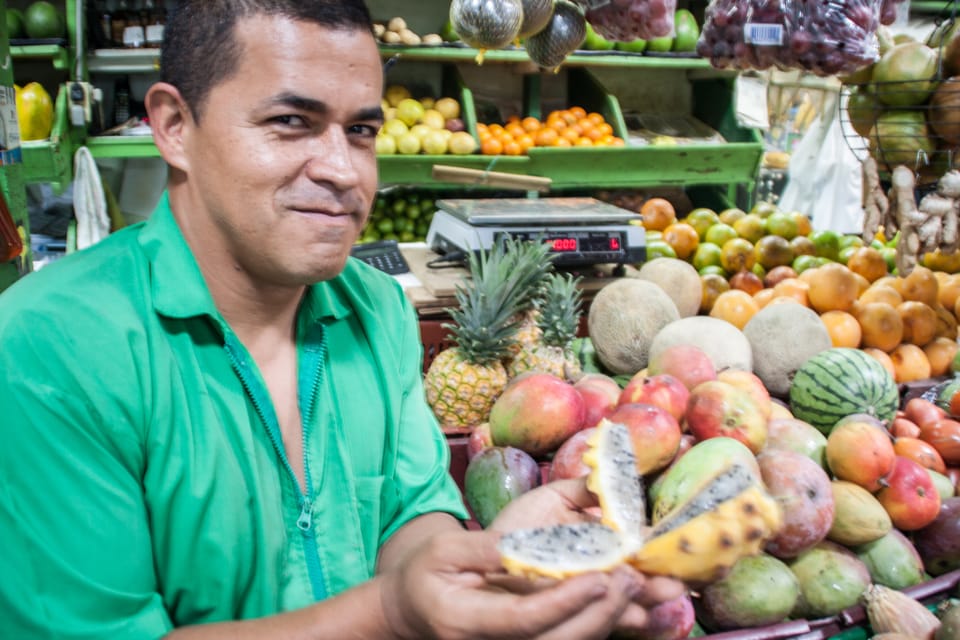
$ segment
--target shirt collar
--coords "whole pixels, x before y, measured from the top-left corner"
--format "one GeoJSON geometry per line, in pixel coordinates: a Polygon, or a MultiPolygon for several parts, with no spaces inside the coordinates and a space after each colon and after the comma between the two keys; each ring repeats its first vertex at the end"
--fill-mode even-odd
{"type": "MultiPolygon", "coordinates": [[[[168,194],[165,190],[153,213],[140,234],[139,242],[150,265],[150,277],[155,310],[162,315],[175,318],[187,318],[207,315],[223,323],[198,265],[171,211],[168,194]]],[[[308,322],[314,322],[329,318],[339,319],[351,314],[351,305],[340,275],[332,280],[318,283],[309,287],[300,311],[308,322]]]]}

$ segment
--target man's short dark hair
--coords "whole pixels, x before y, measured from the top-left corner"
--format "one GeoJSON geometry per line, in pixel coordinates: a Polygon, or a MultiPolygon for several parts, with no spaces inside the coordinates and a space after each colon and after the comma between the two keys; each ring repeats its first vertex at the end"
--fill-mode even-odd
{"type": "Polygon", "coordinates": [[[229,78],[236,70],[241,52],[236,36],[235,27],[238,21],[253,16],[278,16],[315,23],[327,28],[344,29],[373,30],[370,13],[363,0],[181,0],[166,23],[160,61],[161,80],[177,87],[190,109],[194,118],[199,120],[206,97],[213,87],[229,78]]]}

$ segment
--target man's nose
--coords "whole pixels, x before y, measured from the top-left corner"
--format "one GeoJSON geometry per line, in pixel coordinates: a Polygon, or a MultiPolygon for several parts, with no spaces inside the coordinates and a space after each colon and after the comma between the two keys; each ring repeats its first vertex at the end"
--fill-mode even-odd
{"type": "Polygon", "coordinates": [[[357,185],[359,181],[359,172],[356,167],[353,150],[347,133],[339,126],[328,126],[315,140],[311,150],[311,156],[307,164],[307,176],[315,182],[325,182],[329,183],[339,190],[347,190],[357,185]]]}

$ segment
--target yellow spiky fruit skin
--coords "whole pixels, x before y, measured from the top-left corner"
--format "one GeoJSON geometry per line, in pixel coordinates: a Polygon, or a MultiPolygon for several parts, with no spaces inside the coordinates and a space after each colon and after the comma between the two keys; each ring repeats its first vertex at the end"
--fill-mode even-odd
{"type": "Polygon", "coordinates": [[[424,377],[424,384],[427,400],[442,427],[455,429],[470,428],[487,421],[493,404],[508,383],[505,367],[498,360],[482,366],[466,360],[458,347],[452,347],[437,354],[424,377]]]}
{"type": "Polygon", "coordinates": [[[720,504],[714,509],[701,514],[673,530],[648,540],[629,561],[637,570],[648,574],[670,576],[691,584],[708,583],[720,578],[741,558],[759,553],[767,540],[774,536],[782,525],[782,515],[779,504],[760,486],[753,486],[735,497],[720,504]]]}

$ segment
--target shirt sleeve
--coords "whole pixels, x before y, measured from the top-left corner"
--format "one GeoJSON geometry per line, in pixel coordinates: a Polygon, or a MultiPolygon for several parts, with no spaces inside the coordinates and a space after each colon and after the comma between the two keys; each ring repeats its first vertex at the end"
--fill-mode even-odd
{"type": "Polygon", "coordinates": [[[130,420],[111,407],[109,379],[98,377],[104,367],[90,367],[77,346],[65,338],[60,343],[55,332],[24,319],[7,323],[0,336],[0,443],[0,596],[5,614],[0,615],[0,637],[43,639],[142,639],[162,637],[173,627],[157,589],[147,514],[136,459],[141,456],[130,420]],[[100,387],[100,397],[92,397],[90,390],[100,387]]]}
{"type": "Polygon", "coordinates": [[[400,507],[395,516],[385,523],[381,536],[381,545],[399,528],[416,517],[432,512],[446,512],[464,521],[469,518],[458,487],[449,472],[450,456],[449,446],[426,399],[423,386],[423,351],[416,312],[406,302],[400,338],[400,369],[402,392],[400,420],[396,445],[396,464],[394,479],[400,507]]]}

